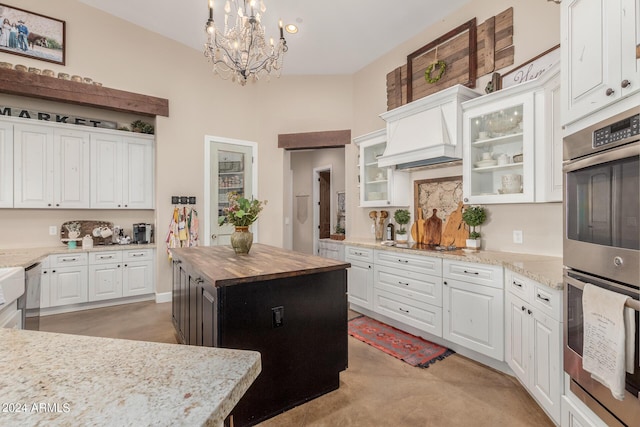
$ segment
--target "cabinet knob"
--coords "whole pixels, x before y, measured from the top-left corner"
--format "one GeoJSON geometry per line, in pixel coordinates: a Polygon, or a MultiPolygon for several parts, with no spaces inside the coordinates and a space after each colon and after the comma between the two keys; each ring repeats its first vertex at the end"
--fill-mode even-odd
{"type": "Polygon", "coordinates": [[[120,268],[120,265],[117,265],[118,268],[120,268]]]}
{"type": "Polygon", "coordinates": [[[608,88],[605,93],[606,93],[606,96],[610,96],[614,94],[615,92],[612,88],[608,88]]]}
{"type": "Polygon", "coordinates": [[[521,308],[522,311],[525,311],[526,309],[523,305],[521,308]]]}
{"type": "Polygon", "coordinates": [[[58,203],[56,203],[56,207],[59,207],[61,205],[58,203]]]}
{"type": "Polygon", "coordinates": [[[117,207],[121,207],[120,203],[119,205],[118,203],[117,207]]]}
{"type": "Polygon", "coordinates": [[[217,239],[217,235],[216,234],[212,234],[211,237],[213,240],[217,239]]]}
{"type": "Polygon", "coordinates": [[[531,310],[527,310],[527,312],[530,316],[532,313],[532,311],[531,310]]]}
{"type": "Polygon", "coordinates": [[[464,202],[468,202],[470,200],[468,198],[464,198],[464,202]]]}
{"type": "Polygon", "coordinates": [[[629,80],[625,79],[621,82],[621,86],[622,88],[626,88],[631,85],[631,82],[629,80]]]}
{"type": "Polygon", "coordinates": [[[448,285],[448,284],[445,280],[443,283],[444,285],[448,285]]]}
{"type": "Polygon", "coordinates": [[[52,206],[52,204],[50,203],[48,203],[47,206],[52,206]]]}
{"type": "Polygon", "coordinates": [[[124,267],[128,267],[128,264],[125,264],[124,267]]]}
{"type": "Polygon", "coordinates": [[[125,203],[124,207],[128,207],[127,203],[126,205],[125,203]]]}
{"type": "Polygon", "coordinates": [[[56,271],[57,270],[52,270],[52,273],[55,273],[56,271]]]}

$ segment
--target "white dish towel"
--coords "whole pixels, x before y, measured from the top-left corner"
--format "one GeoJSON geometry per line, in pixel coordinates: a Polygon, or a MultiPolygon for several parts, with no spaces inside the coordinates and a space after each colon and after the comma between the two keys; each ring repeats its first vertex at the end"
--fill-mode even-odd
{"type": "Polygon", "coordinates": [[[613,396],[619,400],[624,400],[625,384],[625,375],[628,359],[633,360],[634,356],[633,351],[635,344],[635,322],[624,322],[628,310],[623,306],[629,297],[587,283],[584,288],[582,300],[584,329],[583,369],[591,373],[593,378],[610,389],[613,396]]]}

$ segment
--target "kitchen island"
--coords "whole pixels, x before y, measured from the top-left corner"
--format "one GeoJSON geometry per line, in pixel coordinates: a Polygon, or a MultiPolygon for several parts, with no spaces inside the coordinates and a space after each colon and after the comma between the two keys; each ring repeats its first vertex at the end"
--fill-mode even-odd
{"type": "Polygon", "coordinates": [[[257,352],[193,347],[169,344],[8,329],[0,329],[0,359],[4,368],[0,379],[0,425],[26,426],[37,425],[143,425],[166,426],[195,425],[222,426],[223,421],[261,371],[260,356],[257,352]]]}
{"type": "Polygon", "coordinates": [[[185,344],[259,351],[262,357],[263,372],[231,413],[234,426],[252,425],[339,387],[339,373],[347,367],[347,263],[260,244],[254,244],[249,255],[236,255],[230,246],[171,249],[174,261],[173,294],[173,321],[181,341],[185,344]]]}

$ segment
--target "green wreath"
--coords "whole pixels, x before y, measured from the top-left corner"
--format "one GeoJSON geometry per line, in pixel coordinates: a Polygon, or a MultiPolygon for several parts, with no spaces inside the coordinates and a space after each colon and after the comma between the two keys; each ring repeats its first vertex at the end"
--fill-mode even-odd
{"type": "Polygon", "coordinates": [[[435,63],[430,64],[425,71],[425,80],[429,83],[433,84],[439,81],[445,72],[446,68],[446,63],[440,60],[435,63]],[[436,66],[439,67],[439,73],[437,76],[433,77],[430,75],[436,66]]]}

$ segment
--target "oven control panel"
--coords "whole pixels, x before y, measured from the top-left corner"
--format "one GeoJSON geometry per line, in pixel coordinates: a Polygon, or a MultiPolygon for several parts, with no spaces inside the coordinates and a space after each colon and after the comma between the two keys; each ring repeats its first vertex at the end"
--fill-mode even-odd
{"type": "Polygon", "coordinates": [[[640,134],[640,114],[635,115],[602,128],[593,132],[593,148],[599,147],[626,139],[640,134]]]}

